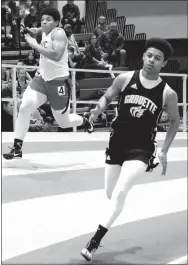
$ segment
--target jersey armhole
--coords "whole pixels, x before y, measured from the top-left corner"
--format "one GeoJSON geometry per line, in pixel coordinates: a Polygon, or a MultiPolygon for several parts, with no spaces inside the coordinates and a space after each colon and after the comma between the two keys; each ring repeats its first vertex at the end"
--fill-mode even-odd
{"type": "Polygon", "coordinates": [[[131,72],[130,71],[126,77],[126,78],[125,83],[124,81],[121,91],[122,93],[130,82],[135,72],[136,71],[132,71],[131,72]]]}

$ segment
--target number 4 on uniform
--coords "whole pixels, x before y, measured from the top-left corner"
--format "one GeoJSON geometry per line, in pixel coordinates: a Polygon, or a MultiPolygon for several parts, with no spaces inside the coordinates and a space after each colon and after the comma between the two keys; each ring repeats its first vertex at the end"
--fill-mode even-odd
{"type": "Polygon", "coordinates": [[[58,89],[58,94],[61,96],[65,95],[65,86],[61,86],[57,87],[58,89]]]}

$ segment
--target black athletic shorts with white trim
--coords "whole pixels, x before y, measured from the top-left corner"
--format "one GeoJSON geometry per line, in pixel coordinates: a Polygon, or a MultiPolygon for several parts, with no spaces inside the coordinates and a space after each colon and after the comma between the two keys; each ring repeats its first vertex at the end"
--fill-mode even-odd
{"type": "Polygon", "coordinates": [[[109,146],[106,150],[106,158],[105,163],[107,164],[114,165],[118,165],[122,166],[122,164],[126,161],[135,160],[139,160],[143,162],[148,165],[146,172],[151,172],[154,168],[158,166],[159,163],[157,163],[154,161],[156,157],[156,151],[157,147],[156,142],[152,142],[151,148],[148,148],[148,146],[137,147],[125,145],[119,141],[114,142],[111,137],[109,142],[109,146]]]}

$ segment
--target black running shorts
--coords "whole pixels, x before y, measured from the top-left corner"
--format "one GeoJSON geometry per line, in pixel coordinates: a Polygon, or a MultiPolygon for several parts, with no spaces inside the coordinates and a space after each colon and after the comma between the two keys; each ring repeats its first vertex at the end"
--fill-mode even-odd
{"type": "Polygon", "coordinates": [[[156,142],[152,143],[150,144],[152,145],[145,145],[144,147],[144,144],[136,147],[134,144],[128,143],[130,144],[125,144],[114,136],[112,136],[109,142],[109,146],[106,150],[106,158],[105,163],[108,164],[114,165],[118,165],[122,166],[122,164],[126,161],[135,160],[139,160],[143,162],[148,165],[146,171],[152,171],[152,169],[156,167],[159,163],[154,163],[154,159],[156,158],[156,151],[157,147],[156,142]]]}

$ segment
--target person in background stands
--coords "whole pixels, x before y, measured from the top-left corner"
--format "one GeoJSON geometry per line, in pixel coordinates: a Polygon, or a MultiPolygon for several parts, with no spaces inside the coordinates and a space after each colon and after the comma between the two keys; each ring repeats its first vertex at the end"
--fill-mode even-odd
{"type": "MultiPolygon", "coordinates": [[[[31,81],[32,81],[32,79],[29,73],[26,71],[26,80],[31,81]]],[[[23,68],[17,68],[16,75],[16,80],[17,80],[19,75],[19,71],[22,69],[25,69],[23,68]]],[[[17,63],[18,66],[24,66],[24,65],[23,61],[19,60],[17,63]]]]}
{"type": "Polygon", "coordinates": [[[1,3],[1,33],[4,33],[6,38],[8,34],[7,31],[7,27],[6,27],[8,24],[8,17],[11,13],[11,10],[7,5],[5,0],[2,0],[1,3]]]}
{"type": "Polygon", "coordinates": [[[30,11],[30,13],[25,17],[24,22],[24,26],[30,28],[39,27],[40,25],[39,16],[37,15],[37,11],[35,6],[31,6],[30,11]]]}
{"type": "Polygon", "coordinates": [[[76,67],[78,68],[82,68],[82,63],[85,56],[84,54],[80,52],[79,48],[76,41],[72,30],[72,26],[70,24],[66,24],[64,27],[65,32],[68,39],[68,44],[69,58],[69,62],[72,68],[76,67]]]}
{"type": "Polygon", "coordinates": [[[10,19],[11,30],[12,36],[12,47],[16,49],[19,48],[20,24],[22,17],[20,13],[20,1],[12,0],[11,0],[8,5],[11,10],[11,14],[9,15],[10,19]]]}
{"type": "MultiPolygon", "coordinates": [[[[25,59],[24,58],[23,64],[29,66],[37,66],[38,64],[37,59],[36,61],[35,56],[33,50],[31,53],[30,51],[25,59]]],[[[32,78],[33,78],[36,72],[36,68],[30,69],[32,68],[27,68],[26,70],[28,71],[31,77],[32,78]]]]}
{"type": "Polygon", "coordinates": [[[19,6],[21,7],[20,13],[22,17],[21,25],[22,24],[24,24],[24,21],[27,15],[28,16],[30,14],[30,10],[32,6],[33,5],[32,0],[26,0],[26,1],[23,5],[19,6]]]}
{"type": "Polygon", "coordinates": [[[1,94],[2,98],[12,98],[13,95],[12,90],[12,80],[11,78],[7,81],[9,82],[3,83],[2,84],[2,89],[1,94]]]}
{"type": "Polygon", "coordinates": [[[81,29],[84,24],[80,19],[80,11],[78,6],[74,4],[74,0],[67,0],[67,3],[64,7],[63,5],[62,11],[63,19],[62,17],[61,23],[63,27],[63,29],[66,24],[70,24],[72,27],[73,33],[80,33],[81,31],[81,29]]]}
{"type": "MultiPolygon", "coordinates": [[[[111,65],[107,63],[103,60],[103,53],[101,48],[97,41],[97,39],[95,35],[93,33],[90,38],[86,47],[85,51],[85,55],[83,68],[86,69],[95,69],[108,70],[112,70],[112,65],[111,65]]],[[[111,72],[111,77],[114,78],[114,76],[111,72]]],[[[104,75],[106,75],[105,73],[104,75]]]]}
{"type": "Polygon", "coordinates": [[[7,84],[9,79],[10,74],[9,71],[4,68],[1,68],[1,83],[3,84],[7,84]]]}
{"type": "Polygon", "coordinates": [[[100,45],[102,49],[105,54],[104,59],[113,64],[114,67],[122,67],[126,65],[126,52],[123,47],[124,47],[124,40],[123,36],[119,33],[117,27],[117,23],[113,22],[110,25],[110,29],[106,32],[103,33],[100,38],[100,45]]]}
{"type": "Polygon", "coordinates": [[[49,0],[41,0],[43,1],[39,0],[38,3],[38,14],[41,15],[41,13],[42,13],[44,9],[48,8],[52,8],[53,2],[49,0]]]}
{"type": "Polygon", "coordinates": [[[13,132],[13,102],[11,101],[2,101],[2,107],[1,111],[2,109],[1,118],[1,131],[4,132],[13,132]]]}
{"type": "Polygon", "coordinates": [[[102,16],[100,16],[98,22],[99,22],[98,26],[94,29],[94,34],[97,38],[98,39],[99,39],[101,35],[105,32],[109,30],[110,26],[106,24],[106,17],[102,16]]]}
{"type": "Polygon", "coordinates": [[[27,80],[26,74],[26,70],[24,69],[20,69],[18,76],[18,78],[16,84],[16,88],[20,95],[22,97],[28,85],[29,85],[30,81],[27,80]]]}
{"type": "Polygon", "coordinates": [[[88,45],[86,46],[85,53],[85,59],[84,68],[87,69],[107,69],[105,70],[109,69],[105,66],[104,60],[103,62],[102,57],[103,53],[100,46],[97,41],[97,37],[93,34],[89,39],[88,41],[88,45]]]}

